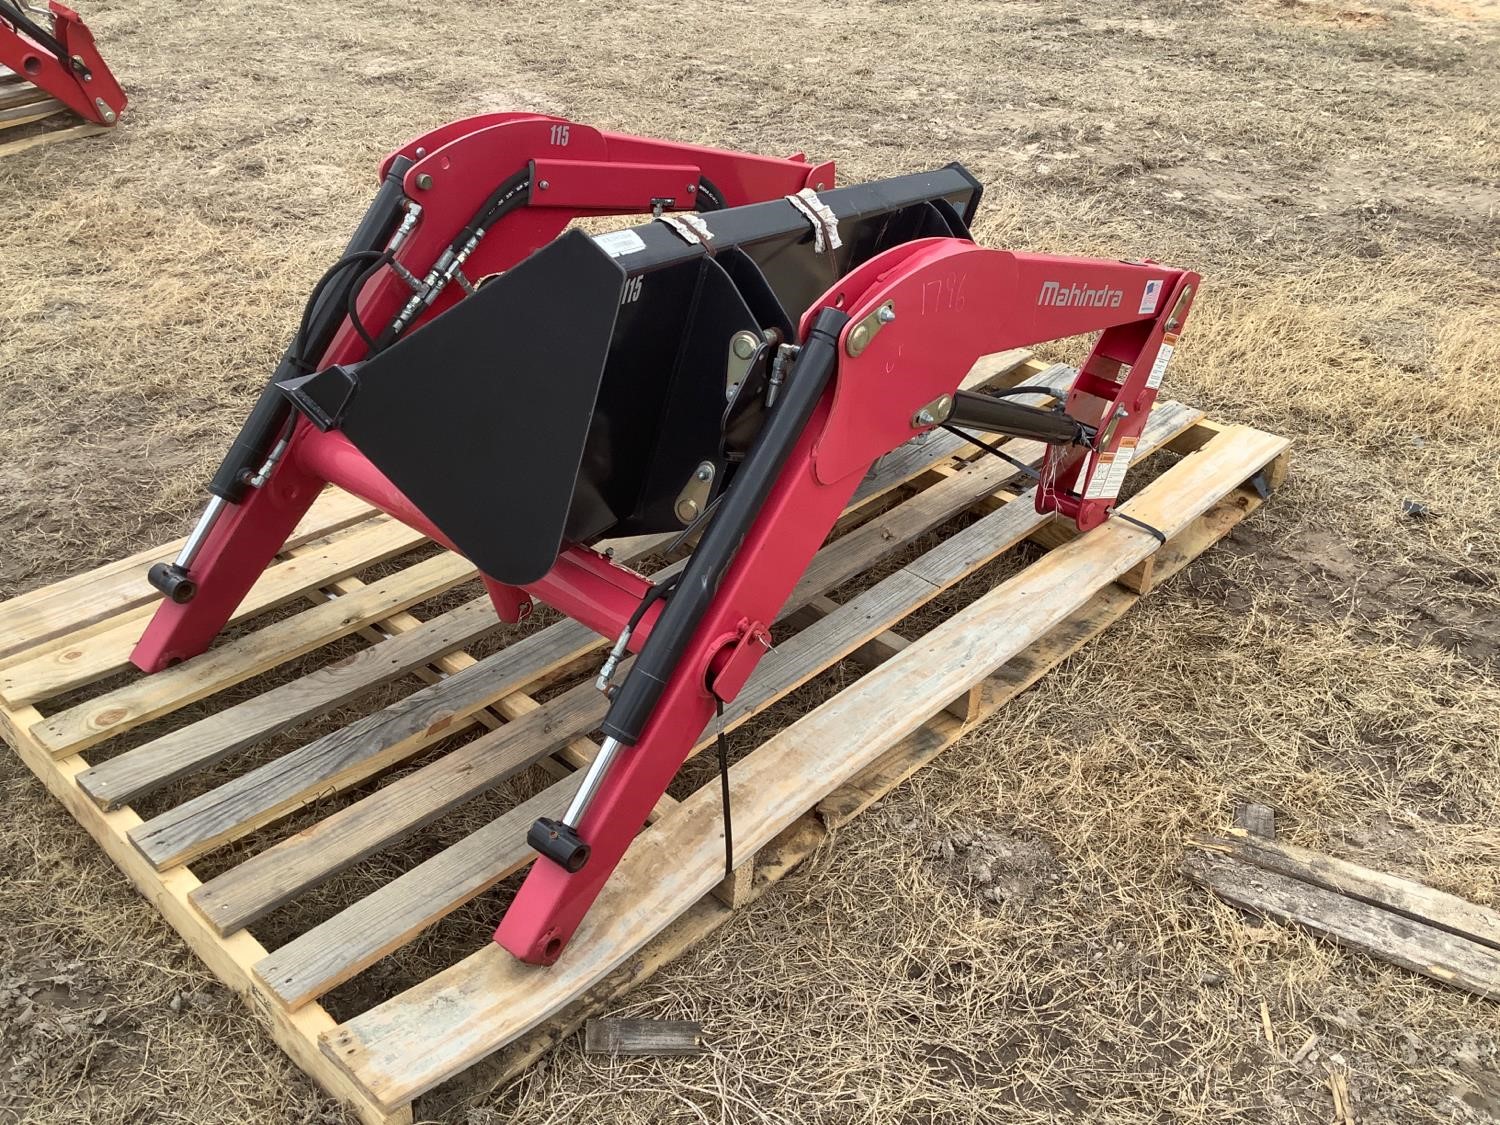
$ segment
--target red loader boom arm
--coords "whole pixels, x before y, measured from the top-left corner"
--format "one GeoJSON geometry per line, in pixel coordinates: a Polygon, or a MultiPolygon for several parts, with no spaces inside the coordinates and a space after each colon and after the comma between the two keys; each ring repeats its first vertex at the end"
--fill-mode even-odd
{"type": "Polygon", "coordinates": [[[167,596],[132,656],[148,672],[205,649],[325,484],[335,482],[474,561],[502,618],[521,620],[537,598],[618,642],[599,680],[611,699],[600,752],[563,817],[537,821],[528,838],[541,855],[497,930],[496,940],[527,962],[553,962],[716,711],[738,693],[771,643],[771,624],[873,461],[939,424],[1048,442],[1035,502],[1087,529],[1107,518],[1199,281],[1195,274],[1154,264],[1054,257],[979,248],[967,234],[982,189],[960,166],[834,190],[832,168],[610,134],[556,118],[510,113],[457,122],[421,137],[386,160],[381,191],[341,259],[313,292],[297,336],[210,487],[214,498],[176,564],[153,567],[152,580],[167,596]],[[1065,404],[1047,411],[959,389],[978,357],[1015,347],[1097,331],[1100,335],[1065,404]],[[701,532],[681,572],[656,583],[621,566],[591,546],[606,535],[701,532]],[[593,238],[566,226],[581,215],[647,213],[656,220],[593,238]]]}
{"type": "Polygon", "coordinates": [[[0,64],[53,96],[87,121],[106,126],[114,125],[126,106],[126,97],[97,50],[92,35],[77,13],[54,0],[50,0],[46,9],[31,7],[22,0],[0,0],[0,64]]]}

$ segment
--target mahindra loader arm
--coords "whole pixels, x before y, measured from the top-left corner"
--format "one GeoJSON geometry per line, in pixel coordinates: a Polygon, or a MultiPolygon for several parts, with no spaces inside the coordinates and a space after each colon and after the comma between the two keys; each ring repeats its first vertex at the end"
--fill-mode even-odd
{"type": "Polygon", "coordinates": [[[873,462],[941,424],[1048,442],[1035,502],[1087,529],[1107,519],[1199,282],[1196,274],[1155,264],[1047,256],[981,248],[968,235],[982,189],[960,165],[849,187],[832,187],[832,168],[611,135],[553,117],[501,114],[444,127],[391,155],[372,209],[310,300],[300,330],[210,489],[214,498],[179,560],[152,573],[167,596],[133,654],[146,671],[204,650],[327,481],[336,484],[470,558],[482,574],[499,615],[516,622],[540,600],[617,642],[600,681],[610,698],[600,751],[563,816],[538,821],[528,838],[541,855],[500,924],[495,939],[525,961],[553,962],[718,708],[734,699],[773,642],[770,625],[873,462]],[[959,389],[981,355],[1089,332],[1099,336],[1065,401],[1049,411],[959,389]],[[594,549],[603,537],[664,532],[700,536],[680,573],[656,583],[594,549]],[[595,237],[565,227],[577,216],[603,213],[653,215],[651,220],[595,237]]]}

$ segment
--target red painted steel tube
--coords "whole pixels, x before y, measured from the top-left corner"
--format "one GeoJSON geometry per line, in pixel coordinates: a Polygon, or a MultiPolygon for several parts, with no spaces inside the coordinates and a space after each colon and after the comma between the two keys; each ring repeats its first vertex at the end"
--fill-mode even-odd
{"type": "MultiPolygon", "coordinates": [[[[550,573],[524,590],[611,640],[618,636],[650,585],[647,580],[585,548],[574,547],[565,550],[550,573]]],[[[328,481],[398,519],[451,550],[457,549],[403,493],[340,433],[305,427],[295,446],[297,462],[312,476],[328,481]]],[[[631,650],[643,643],[659,609],[642,620],[632,637],[631,650]]]]}

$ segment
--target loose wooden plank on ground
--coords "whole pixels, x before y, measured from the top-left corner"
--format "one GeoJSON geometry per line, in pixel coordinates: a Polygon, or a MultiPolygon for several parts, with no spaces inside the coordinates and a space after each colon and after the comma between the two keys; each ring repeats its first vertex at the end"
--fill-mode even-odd
{"type": "Polygon", "coordinates": [[[1205,839],[1206,845],[1222,849],[1237,860],[1393,912],[1423,925],[1442,930],[1496,951],[1497,969],[1500,969],[1500,912],[1419,883],[1324,854],[1259,836],[1237,828],[1222,837],[1205,839]]]}
{"type": "Polygon", "coordinates": [[[1235,906],[1292,921],[1350,948],[1393,963],[1439,981],[1491,999],[1500,999],[1500,960],[1494,948],[1314,884],[1225,855],[1209,852],[1191,857],[1184,867],[1186,874],[1235,906]]]}

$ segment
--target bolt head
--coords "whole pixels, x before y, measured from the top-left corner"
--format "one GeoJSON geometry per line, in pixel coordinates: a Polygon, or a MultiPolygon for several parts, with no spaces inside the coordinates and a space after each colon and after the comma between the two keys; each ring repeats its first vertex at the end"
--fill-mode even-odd
{"type": "Polygon", "coordinates": [[[738,358],[744,360],[752,357],[756,349],[756,341],[749,335],[742,332],[735,335],[732,342],[733,353],[738,358]]]}
{"type": "Polygon", "coordinates": [[[431,175],[426,173],[421,173],[416,180],[416,186],[421,190],[427,190],[431,188],[433,183],[433,179],[431,175]]]}
{"type": "Polygon", "coordinates": [[[856,355],[866,347],[871,337],[871,327],[865,323],[860,323],[851,331],[848,342],[851,353],[856,355]]]}
{"type": "Polygon", "coordinates": [[[892,306],[886,305],[878,309],[877,314],[877,319],[880,323],[884,324],[892,322],[896,319],[896,313],[892,306]]]}
{"type": "Polygon", "coordinates": [[[686,185],[686,192],[690,195],[695,194],[697,189],[697,185],[690,183],[686,185]]]}
{"type": "Polygon", "coordinates": [[[676,505],[676,514],[682,522],[689,523],[698,516],[698,505],[696,501],[691,499],[683,499],[676,505]]]}
{"type": "Polygon", "coordinates": [[[538,184],[538,189],[544,191],[550,189],[550,182],[546,180],[541,180],[538,184]]]}
{"type": "Polygon", "coordinates": [[[698,480],[706,482],[711,480],[714,474],[712,467],[705,465],[701,465],[696,474],[698,480]]]}
{"type": "Polygon", "coordinates": [[[917,421],[923,425],[931,425],[935,420],[934,415],[928,410],[924,408],[917,415],[917,421]]]}

